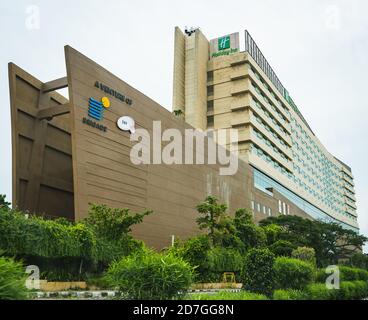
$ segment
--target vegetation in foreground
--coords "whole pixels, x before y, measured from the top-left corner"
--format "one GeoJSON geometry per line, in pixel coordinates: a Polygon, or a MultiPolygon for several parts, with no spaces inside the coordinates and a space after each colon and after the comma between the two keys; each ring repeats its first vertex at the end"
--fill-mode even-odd
{"type": "Polygon", "coordinates": [[[0,260],[4,270],[13,270],[6,275],[0,271],[0,299],[24,299],[27,293],[24,285],[24,269],[18,261],[22,260],[26,265],[33,264],[41,268],[42,278],[52,281],[84,280],[101,288],[118,289],[124,292],[124,299],[234,299],[249,300],[272,299],[280,300],[319,299],[361,299],[368,296],[368,256],[357,251],[368,239],[351,231],[342,229],[339,225],[307,220],[294,216],[282,216],[265,219],[258,225],[254,224],[251,212],[245,209],[238,209],[232,216],[228,215],[226,205],[218,203],[216,198],[211,196],[196,207],[199,213],[197,223],[203,234],[181,241],[177,241],[174,246],[166,249],[159,253],[146,248],[143,242],[134,239],[131,234],[131,228],[153,212],[132,213],[126,209],[113,209],[103,205],[91,205],[89,218],[77,223],[72,223],[64,219],[48,220],[34,216],[26,217],[24,213],[10,208],[4,197],[0,197],[0,247],[4,251],[0,260]],[[240,293],[222,292],[213,295],[196,294],[184,296],[192,282],[222,282],[223,272],[233,272],[237,281],[245,284],[240,293]],[[325,285],[326,276],[325,267],[343,261],[346,265],[340,265],[341,290],[328,290],[325,285]]]}

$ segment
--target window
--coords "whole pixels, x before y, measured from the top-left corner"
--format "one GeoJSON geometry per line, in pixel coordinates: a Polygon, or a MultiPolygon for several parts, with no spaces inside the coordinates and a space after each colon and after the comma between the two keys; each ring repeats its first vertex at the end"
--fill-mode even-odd
{"type": "Polygon", "coordinates": [[[279,202],[279,213],[282,213],[282,203],[280,199],[279,202]]]}
{"type": "Polygon", "coordinates": [[[208,96],[212,96],[214,93],[214,86],[208,86],[207,90],[207,94],[208,96]]]}
{"type": "Polygon", "coordinates": [[[255,210],[255,202],[253,201],[251,201],[251,204],[252,210],[255,210]]]}
{"type": "Polygon", "coordinates": [[[266,214],[266,208],[267,207],[263,206],[263,214],[266,214]]]}
{"type": "Polygon", "coordinates": [[[213,81],[213,73],[214,75],[213,71],[209,71],[208,73],[207,71],[207,81],[213,81]]]}
{"type": "Polygon", "coordinates": [[[210,127],[214,126],[214,116],[208,116],[207,119],[207,126],[210,127]]]}
{"type": "Polygon", "coordinates": [[[210,112],[208,111],[213,111],[214,109],[214,101],[212,100],[210,101],[208,101],[207,104],[207,111],[210,112]]]}
{"type": "Polygon", "coordinates": [[[257,211],[260,212],[261,212],[261,206],[258,202],[257,207],[257,211]]]}
{"type": "Polygon", "coordinates": [[[283,203],[283,213],[285,216],[287,211],[286,208],[286,203],[283,203]]]}
{"type": "Polygon", "coordinates": [[[268,208],[268,216],[272,217],[270,216],[272,216],[272,212],[271,208],[268,208]]]}
{"type": "Polygon", "coordinates": [[[291,206],[287,205],[287,215],[290,215],[290,207],[291,206]]]}

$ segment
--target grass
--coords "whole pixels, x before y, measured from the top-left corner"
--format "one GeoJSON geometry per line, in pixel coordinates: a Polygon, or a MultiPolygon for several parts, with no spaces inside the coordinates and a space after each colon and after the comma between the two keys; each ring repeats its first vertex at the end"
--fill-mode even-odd
{"type": "Polygon", "coordinates": [[[223,292],[218,292],[213,294],[211,293],[200,293],[190,294],[186,295],[185,300],[267,300],[269,299],[265,296],[260,294],[252,293],[247,291],[233,292],[225,291],[221,291],[223,292]]]}

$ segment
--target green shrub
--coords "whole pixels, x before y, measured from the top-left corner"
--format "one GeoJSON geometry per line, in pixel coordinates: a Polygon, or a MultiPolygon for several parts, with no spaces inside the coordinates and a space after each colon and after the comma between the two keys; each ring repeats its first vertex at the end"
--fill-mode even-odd
{"type": "Polygon", "coordinates": [[[235,250],[217,247],[209,250],[207,257],[210,271],[216,272],[222,274],[225,272],[232,272],[237,273],[241,271],[243,264],[243,258],[239,252],[235,250]]]}
{"type": "Polygon", "coordinates": [[[306,293],[300,290],[288,289],[277,289],[279,290],[275,290],[273,294],[273,300],[305,300],[307,297],[306,293]]]}
{"type": "Polygon", "coordinates": [[[212,281],[217,281],[217,276],[210,271],[209,263],[207,258],[210,248],[210,243],[209,238],[205,235],[200,235],[195,237],[188,239],[178,251],[179,256],[180,256],[192,266],[195,268],[195,281],[201,282],[212,281]]]}
{"type": "Polygon", "coordinates": [[[311,264],[316,265],[315,251],[313,248],[305,247],[298,247],[297,249],[293,250],[291,256],[294,258],[311,263],[311,264]]]}
{"type": "MultiPolygon", "coordinates": [[[[360,280],[364,281],[368,281],[368,271],[363,269],[349,267],[347,266],[337,266],[339,267],[339,271],[340,281],[356,281],[360,280]]],[[[319,282],[324,283],[329,275],[329,274],[325,272],[325,269],[319,269],[317,273],[316,281],[319,282]]]]}
{"type": "Polygon", "coordinates": [[[341,281],[352,281],[359,280],[368,281],[368,271],[366,270],[355,268],[344,266],[339,266],[340,276],[341,281]]]}
{"type": "Polygon", "coordinates": [[[171,254],[162,255],[150,250],[145,250],[142,252],[136,253],[131,255],[111,264],[107,272],[107,278],[110,285],[117,288],[127,294],[128,298],[133,299],[140,299],[164,300],[181,297],[181,293],[188,289],[192,282],[192,267],[185,261],[171,254]]]}
{"type": "Polygon", "coordinates": [[[275,258],[274,254],[267,249],[251,249],[246,255],[241,277],[243,282],[243,288],[246,290],[257,293],[264,294],[271,297],[274,287],[274,271],[273,266],[275,258]]]}
{"type": "Polygon", "coordinates": [[[27,290],[25,286],[26,276],[25,271],[21,263],[16,262],[12,259],[0,257],[0,300],[21,300],[27,298],[27,290]]]}
{"type": "Polygon", "coordinates": [[[306,291],[308,298],[312,300],[360,300],[368,297],[368,283],[364,281],[341,281],[339,289],[328,289],[325,284],[319,283],[311,284],[307,286],[306,291]]]}
{"type": "Polygon", "coordinates": [[[368,283],[364,281],[342,281],[340,285],[340,290],[338,290],[338,299],[343,300],[360,300],[368,297],[368,283]]]}
{"type": "Polygon", "coordinates": [[[149,212],[141,214],[131,215],[128,210],[112,209],[99,205],[93,205],[91,211],[91,218],[79,223],[73,223],[62,218],[54,220],[47,220],[41,217],[31,215],[27,218],[23,212],[12,210],[4,206],[0,206],[0,247],[5,249],[6,256],[14,256],[23,260],[28,264],[33,264],[39,266],[43,276],[49,279],[66,280],[81,280],[87,275],[84,273],[95,273],[105,270],[109,263],[142,248],[142,242],[133,239],[130,234],[131,226],[141,221],[149,212]],[[112,233],[107,237],[107,229],[110,224],[112,233]],[[107,217],[102,217],[104,213],[107,217]]]}
{"type": "Polygon", "coordinates": [[[295,248],[295,244],[294,246],[291,242],[284,240],[279,240],[275,242],[272,245],[268,246],[269,250],[277,256],[285,256],[290,257],[292,252],[295,248]]]}
{"type": "Polygon", "coordinates": [[[220,292],[213,294],[200,293],[198,294],[188,294],[185,298],[185,299],[190,300],[268,300],[268,298],[264,295],[245,291],[237,292],[232,292],[222,291],[224,292],[220,292]]]}
{"type": "Polygon", "coordinates": [[[308,300],[334,300],[338,299],[339,291],[338,289],[328,289],[325,284],[319,283],[314,283],[309,285],[308,285],[305,290],[306,294],[307,294],[308,300]]]}
{"type": "Polygon", "coordinates": [[[279,289],[302,289],[314,280],[314,276],[315,270],[312,264],[307,262],[292,258],[282,257],[278,257],[275,261],[274,268],[275,272],[276,286],[279,289]]]}
{"type": "Polygon", "coordinates": [[[111,288],[108,280],[105,275],[98,275],[100,276],[91,277],[86,280],[88,288],[95,287],[99,289],[102,290],[110,289],[111,288]]]}

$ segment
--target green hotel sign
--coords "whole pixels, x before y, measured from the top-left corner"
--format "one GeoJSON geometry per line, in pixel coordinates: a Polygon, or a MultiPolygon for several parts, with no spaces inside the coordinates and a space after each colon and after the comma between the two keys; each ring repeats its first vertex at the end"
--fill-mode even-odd
{"type": "Polygon", "coordinates": [[[237,52],[240,50],[237,48],[234,48],[230,49],[217,52],[212,53],[212,58],[220,56],[229,55],[237,52]]]}
{"type": "Polygon", "coordinates": [[[218,38],[218,50],[220,51],[225,50],[230,48],[230,35],[225,36],[220,38],[218,38]]]}
{"type": "Polygon", "coordinates": [[[220,57],[221,56],[226,56],[239,52],[239,33],[233,33],[218,38],[212,39],[210,42],[210,58],[220,57]]]}

